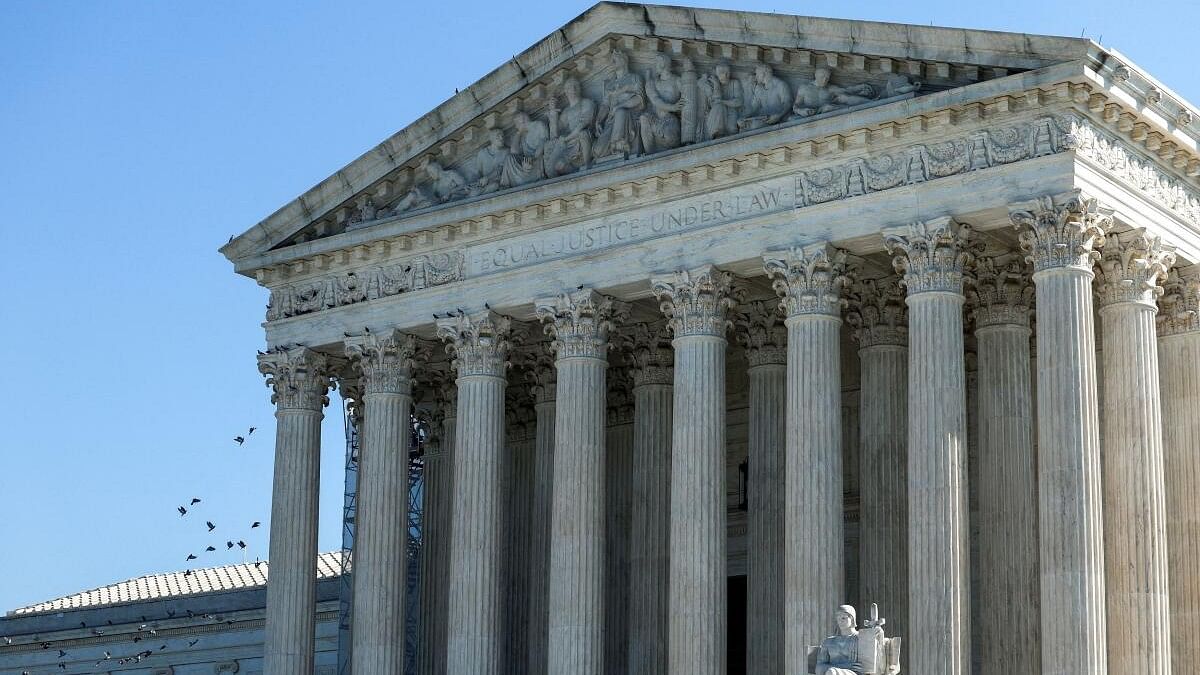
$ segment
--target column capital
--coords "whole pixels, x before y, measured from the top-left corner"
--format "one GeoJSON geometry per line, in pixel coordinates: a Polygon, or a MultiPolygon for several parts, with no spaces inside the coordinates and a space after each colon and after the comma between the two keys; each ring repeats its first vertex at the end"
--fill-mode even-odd
{"type": "Polygon", "coordinates": [[[505,440],[510,444],[518,443],[534,439],[536,430],[536,423],[535,408],[531,405],[532,399],[526,393],[515,387],[510,387],[505,390],[505,440]]]}
{"type": "Polygon", "coordinates": [[[468,315],[463,312],[437,320],[437,336],[443,340],[454,357],[452,364],[459,377],[478,376],[504,377],[507,364],[511,323],[509,318],[488,310],[468,315]]]}
{"type": "Polygon", "coordinates": [[[1123,303],[1138,303],[1157,310],[1156,299],[1164,293],[1160,283],[1166,279],[1168,269],[1174,264],[1176,256],[1173,248],[1162,243],[1160,237],[1148,235],[1142,228],[1127,232],[1108,234],[1102,250],[1099,266],[1101,272],[1097,290],[1100,308],[1123,303]]]}
{"type": "Polygon", "coordinates": [[[735,316],[736,338],[745,350],[747,360],[751,368],[766,365],[785,365],[787,358],[787,332],[780,309],[781,304],[774,301],[752,301],[739,306],[735,316]]]}
{"type": "Polygon", "coordinates": [[[428,368],[423,371],[422,378],[422,386],[427,386],[432,395],[434,405],[443,419],[452,419],[457,417],[457,387],[453,370],[448,368],[428,368]]]}
{"type": "Polygon", "coordinates": [[[347,411],[357,426],[361,430],[365,415],[365,407],[363,383],[360,374],[347,367],[347,372],[337,375],[337,387],[343,400],[348,402],[347,411]]]}
{"type": "Polygon", "coordinates": [[[851,335],[861,348],[885,345],[905,347],[908,343],[907,310],[900,278],[896,275],[877,279],[866,279],[853,283],[849,295],[849,307],[845,319],[852,329],[851,335]]]}
{"type": "Polygon", "coordinates": [[[333,387],[332,372],[333,366],[327,356],[306,347],[295,347],[269,351],[258,355],[258,369],[266,378],[266,385],[272,389],[271,402],[281,409],[298,409],[318,411],[328,403],[328,391],[333,387]]]}
{"type": "Polygon", "coordinates": [[[660,309],[668,318],[668,324],[676,338],[691,336],[706,336],[724,337],[729,322],[727,316],[729,309],[735,305],[737,292],[733,287],[733,275],[710,265],[682,270],[669,275],[657,276],[651,279],[652,291],[660,302],[660,309]]]}
{"type": "Polygon", "coordinates": [[[782,299],[781,305],[788,318],[804,315],[824,315],[839,317],[844,301],[841,293],[850,280],[846,273],[846,253],[826,242],[821,242],[800,247],[793,247],[786,250],[769,252],[763,255],[763,265],[767,276],[773,280],[773,287],[782,299]]]}
{"type": "Polygon", "coordinates": [[[614,321],[619,321],[628,316],[629,305],[589,289],[579,289],[551,298],[545,298],[535,301],[535,315],[545,323],[546,331],[554,337],[552,347],[558,359],[579,358],[592,358],[604,360],[607,354],[609,333],[614,328],[614,321]]]}
{"type": "Polygon", "coordinates": [[[1025,267],[1018,258],[1006,255],[980,258],[974,266],[974,281],[967,295],[972,305],[971,313],[976,329],[996,325],[1013,325],[1029,327],[1034,290],[1025,267]]]}
{"type": "Polygon", "coordinates": [[[549,403],[555,402],[557,393],[556,388],[556,381],[557,373],[552,345],[552,341],[547,340],[529,344],[525,350],[525,363],[524,378],[529,385],[536,404],[549,403]]]}
{"type": "Polygon", "coordinates": [[[629,338],[631,344],[625,353],[626,361],[630,367],[634,388],[651,384],[672,385],[674,380],[673,369],[674,352],[671,346],[670,329],[665,321],[651,323],[639,323],[630,325],[623,331],[629,338]]]}
{"type": "Polygon", "coordinates": [[[362,335],[349,337],[345,341],[345,354],[350,358],[354,368],[362,374],[362,386],[366,395],[382,393],[411,395],[412,389],[413,372],[417,354],[423,350],[415,337],[396,330],[391,330],[381,333],[366,333],[362,335]]]}
{"type": "Polygon", "coordinates": [[[893,257],[894,269],[903,276],[902,282],[907,289],[908,296],[929,292],[962,294],[964,269],[974,257],[974,248],[970,241],[972,233],[969,225],[959,223],[951,217],[941,217],[935,219],[883,230],[885,248],[893,257]]]}
{"type": "Polygon", "coordinates": [[[1176,269],[1171,269],[1163,286],[1164,292],[1159,301],[1160,310],[1157,316],[1157,329],[1160,337],[1187,333],[1200,332],[1200,276],[1192,275],[1186,276],[1180,275],[1176,269]]]}
{"type": "Polygon", "coordinates": [[[633,423],[634,403],[632,389],[634,384],[633,373],[633,367],[626,365],[610,366],[606,378],[607,388],[606,413],[607,425],[612,426],[633,423]]]}
{"type": "Polygon", "coordinates": [[[1101,207],[1097,200],[1085,197],[1080,191],[1076,190],[1059,195],[1045,196],[1017,205],[1010,209],[1010,219],[1018,231],[1020,244],[1027,255],[1027,260],[1033,263],[1035,273],[1050,269],[1069,268],[1090,272],[1099,255],[1095,249],[1104,243],[1105,236],[1112,224],[1111,209],[1101,207]]]}

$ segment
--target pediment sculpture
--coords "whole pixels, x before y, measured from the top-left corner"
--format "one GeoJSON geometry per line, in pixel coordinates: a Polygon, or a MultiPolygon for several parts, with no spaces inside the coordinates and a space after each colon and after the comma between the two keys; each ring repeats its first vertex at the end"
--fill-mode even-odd
{"type": "Polygon", "coordinates": [[[481,134],[482,144],[436,159],[428,155],[416,165],[410,187],[392,204],[378,207],[372,199],[359,199],[357,212],[348,219],[350,230],[384,218],[557,177],[598,166],[777,125],[915,95],[923,84],[903,73],[885,73],[882,82],[837,83],[838,73],[830,67],[815,67],[810,75],[785,79],[770,65],[760,62],[739,69],[732,61],[718,60],[702,73],[692,58],[657,51],[650,56],[650,67],[639,73],[632,65],[630,53],[615,47],[608,52],[604,70],[588,86],[575,75],[563,77],[559,86],[535,109],[528,103],[512,111],[507,128],[491,127],[481,134]]]}
{"type": "Polygon", "coordinates": [[[856,609],[849,605],[839,606],[835,611],[836,633],[824,639],[821,645],[809,647],[809,662],[808,673],[815,675],[896,675],[900,672],[899,659],[901,641],[900,637],[886,638],[883,627],[887,620],[879,617],[877,604],[872,604],[870,618],[864,621],[861,630],[856,627],[856,609]]]}

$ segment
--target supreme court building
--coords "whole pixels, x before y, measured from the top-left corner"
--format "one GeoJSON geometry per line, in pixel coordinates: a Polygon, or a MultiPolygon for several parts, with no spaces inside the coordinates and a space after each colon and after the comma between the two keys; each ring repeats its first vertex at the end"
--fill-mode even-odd
{"type": "Polygon", "coordinates": [[[278,408],[263,672],[275,675],[313,673],[320,419],[333,389],[352,404],[360,440],[349,662],[356,674],[400,674],[407,656],[433,675],[803,675],[810,648],[835,632],[834,608],[878,604],[888,635],[903,637],[903,671],[915,675],[1200,673],[1200,291],[1200,122],[1193,107],[1119,53],[1086,39],[602,2],[330,176],[220,249],[237,270],[271,291],[259,364],[278,408]],[[406,646],[408,459],[415,417],[425,419],[418,636],[406,646]]]}

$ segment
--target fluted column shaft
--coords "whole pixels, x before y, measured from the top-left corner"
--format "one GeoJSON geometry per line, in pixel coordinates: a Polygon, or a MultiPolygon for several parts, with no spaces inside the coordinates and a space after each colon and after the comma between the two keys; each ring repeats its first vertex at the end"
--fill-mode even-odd
{"type": "Polygon", "coordinates": [[[272,352],[259,357],[259,370],[268,376],[267,384],[272,387],[277,421],[269,557],[271,569],[267,589],[263,672],[273,675],[289,675],[312,672],[314,667],[316,574],[321,420],[330,382],[328,363],[324,356],[303,347],[286,351],[272,352]]]}
{"type": "Polygon", "coordinates": [[[1200,280],[1193,278],[1182,280],[1176,277],[1168,282],[1159,321],[1159,364],[1163,420],[1164,471],[1166,483],[1166,499],[1172,651],[1172,665],[1174,673],[1181,675],[1200,662],[1200,590],[1200,415],[1196,415],[1200,407],[1200,280]]]}
{"type": "Polygon", "coordinates": [[[1018,261],[1004,265],[1000,259],[987,258],[978,263],[973,299],[977,360],[977,392],[979,536],[980,634],[986,637],[980,641],[982,675],[1037,675],[1041,672],[1037,506],[1037,459],[1033,442],[1032,388],[1030,365],[1030,338],[1028,296],[1033,292],[1018,261]]]}
{"type": "Polygon", "coordinates": [[[1104,405],[1103,424],[1104,527],[1109,671],[1161,675],[1171,674],[1169,587],[1161,410],[1156,325],[1158,282],[1175,257],[1156,242],[1138,231],[1108,236],[1100,263],[1102,278],[1100,291],[1103,340],[1104,405]]]}
{"type": "Polygon", "coordinates": [[[949,219],[942,219],[885,232],[885,239],[896,258],[907,288],[909,339],[908,509],[909,517],[909,635],[911,672],[927,675],[965,675],[970,672],[969,555],[969,510],[967,502],[966,419],[962,276],[969,230],[949,219]]]}
{"type": "Polygon", "coordinates": [[[1101,476],[1092,287],[1093,244],[1102,239],[1108,220],[1077,195],[1071,194],[1055,199],[1043,198],[1011,212],[1012,220],[1020,231],[1022,246],[1035,266],[1032,278],[1036,287],[1038,463],[1042,672],[1048,675],[1107,675],[1101,476]]]}
{"type": "Polygon", "coordinates": [[[403,671],[406,615],[405,595],[407,559],[407,531],[408,459],[411,429],[411,372],[415,343],[412,337],[397,333],[380,335],[369,334],[347,340],[346,353],[361,372],[365,407],[364,432],[360,449],[353,580],[356,601],[352,621],[352,665],[355,675],[382,675],[403,671]]]}
{"type": "Polygon", "coordinates": [[[819,644],[831,631],[833,611],[845,601],[840,350],[841,292],[846,282],[844,254],[825,243],[763,256],[765,271],[774,278],[774,288],[782,298],[787,331],[785,504],[784,613],[785,658],[784,673],[805,672],[808,646],[819,644]]]}
{"type": "Polygon", "coordinates": [[[637,340],[632,355],[634,388],[634,453],[631,500],[631,524],[629,646],[628,675],[661,675],[667,672],[668,651],[670,487],[673,397],[672,353],[661,332],[642,326],[633,326],[637,340]]]}
{"type": "Polygon", "coordinates": [[[549,585],[545,582],[549,577],[550,564],[554,453],[555,446],[556,390],[551,369],[543,372],[540,382],[534,386],[536,423],[534,447],[534,487],[532,517],[530,537],[531,547],[529,558],[530,578],[535,581],[529,585],[529,608],[528,665],[530,675],[547,675],[549,613],[548,609],[549,585]]]}
{"type": "Polygon", "coordinates": [[[451,558],[447,627],[447,672],[456,675],[500,675],[505,617],[501,613],[501,591],[499,581],[501,562],[500,530],[504,512],[501,491],[505,436],[505,402],[508,319],[489,312],[471,316],[461,315],[438,321],[439,335],[449,342],[456,356],[458,412],[454,458],[451,558]]]}
{"type": "Polygon", "coordinates": [[[865,608],[876,602],[888,619],[887,632],[895,636],[906,636],[908,608],[907,511],[908,345],[904,294],[896,277],[859,281],[854,285],[847,320],[852,328],[852,336],[859,346],[859,478],[860,512],[859,551],[860,607],[865,608]]]}
{"type": "Polygon", "coordinates": [[[605,481],[607,362],[607,338],[615,303],[586,289],[536,302],[537,313],[548,325],[555,337],[557,385],[549,590],[548,672],[602,675],[604,671],[605,481]]]}
{"type": "Polygon", "coordinates": [[[861,607],[875,602],[888,614],[888,634],[906,636],[908,606],[907,513],[907,425],[908,351],[905,345],[879,344],[861,348],[860,353],[860,553],[861,607]]]}
{"type": "Polygon", "coordinates": [[[530,576],[531,529],[535,476],[535,412],[525,390],[513,396],[514,388],[510,386],[506,413],[508,417],[506,458],[504,467],[503,496],[506,506],[502,545],[505,562],[501,583],[504,595],[504,610],[507,626],[505,637],[505,665],[503,672],[528,673],[528,646],[530,585],[536,581],[530,576]]]}
{"type": "Polygon", "coordinates": [[[784,522],[785,504],[785,465],[787,382],[786,347],[747,353],[752,365],[749,369],[748,519],[747,634],[748,673],[752,675],[770,675],[781,671],[784,663],[784,594],[779,592],[784,586],[785,530],[784,522]]]}
{"type": "Polygon", "coordinates": [[[609,407],[605,469],[605,577],[604,584],[605,606],[605,671],[611,675],[626,675],[628,666],[628,632],[630,608],[629,583],[630,576],[632,471],[633,449],[632,406],[628,391],[618,391],[614,388],[609,395],[619,402],[609,407]]]}
{"type": "Polygon", "coordinates": [[[446,675],[446,619],[450,565],[450,536],[452,483],[455,431],[457,420],[454,382],[447,382],[440,388],[441,392],[437,402],[439,409],[434,418],[441,428],[434,430],[434,438],[424,455],[423,526],[422,532],[423,546],[421,562],[421,602],[422,608],[421,637],[418,654],[418,672],[424,675],[446,675]]]}
{"type": "Polygon", "coordinates": [[[726,443],[726,314],[732,301],[729,297],[731,276],[709,267],[652,280],[653,288],[669,317],[674,339],[674,399],[673,404],[670,530],[670,592],[668,673],[675,675],[722,675],[726,672],[727,616],[727,593],[725,461],[726,443]]]}

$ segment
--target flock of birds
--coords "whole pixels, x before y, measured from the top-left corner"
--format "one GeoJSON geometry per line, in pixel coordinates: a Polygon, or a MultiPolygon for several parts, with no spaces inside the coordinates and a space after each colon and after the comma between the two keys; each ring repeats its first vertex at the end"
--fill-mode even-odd
{"type": "MultiPolygon", "coordinates": [[[[128,656],[114,659],[112,652],[107,650],[103,652],[103,657],[95,662],[96,669],[109,661],[119,665],[138,663],[158,652],[166,650],[169,644],[163,643],[156,649],[144,649],[128,656]]],[[[132,640],[135,644],[158,635],[157,624],[148,622],[147,616],[141,616],[141,624],[132,640]]],[[[188,503],[179,505],[176,509],[182,519],[204,502],[200,497],[192,497],[188,503]]],[[[231,551],[236,547],[244,551],[249,547],[244,539],[234,540],[230,539],[225,542],[225,551],[231,551]]],[[[245,434],[236,436],[232,439],[238,446],[242,446],[258,427],[251,426],[245,434]]],[[[70,655],[66,650],[58,649],[58,669],[64,671],[68,668],[65,659],[70,655]]],[[[218,528],[211,520],[205,520],[206,533],[211,533],[218,528]]],[[[223,618],[213,614],[198,615],[210,621],[219,621],[223,618]]],[[[204,549],[205,554],[219,551],[216,546],[209,544],[204,549]]],[[[38,644],[44,651],[52,648],[52,643],[44,641],[38,644]]],[[[93,636],[102,637],[105,633],[94,627],[90,630],[93,636]]],[[[200,558],[195,553],[189,553],[185,559],[189,562],[200,558]]],[[[200,643],[200,638],[189,640],[187,646],[191,648],[200,643]]],[[[262,522],[253,520],[248,529],[260,528],[262,522]]],[[[175,610],[167,610],[166,619],[176,618],[175,610]]],[[[4,636],[3,640],[6,645],[10,645],[14,642],[11,637],[4,636]]],[[[193,619],[197,616],[192,610],[186,610],[186,616],[193,619]]],[[[184,573],[185,578],[193,575],[194,571],[188,567],[184,573]]],[[[80,629],[88,628],[87,623],[80,621],[80,629]]],[[[253,563],[256,568],[260,566],[262,561],[257,559],[253,563]]],[[[26,670],[20,675],[35,675],[30,671],[26,670]]],[[[225,620],[225,624],[232,624],[234,620],[225,620]]],[[[114,625],[110,619],[106,624],[114,625]]]]}

